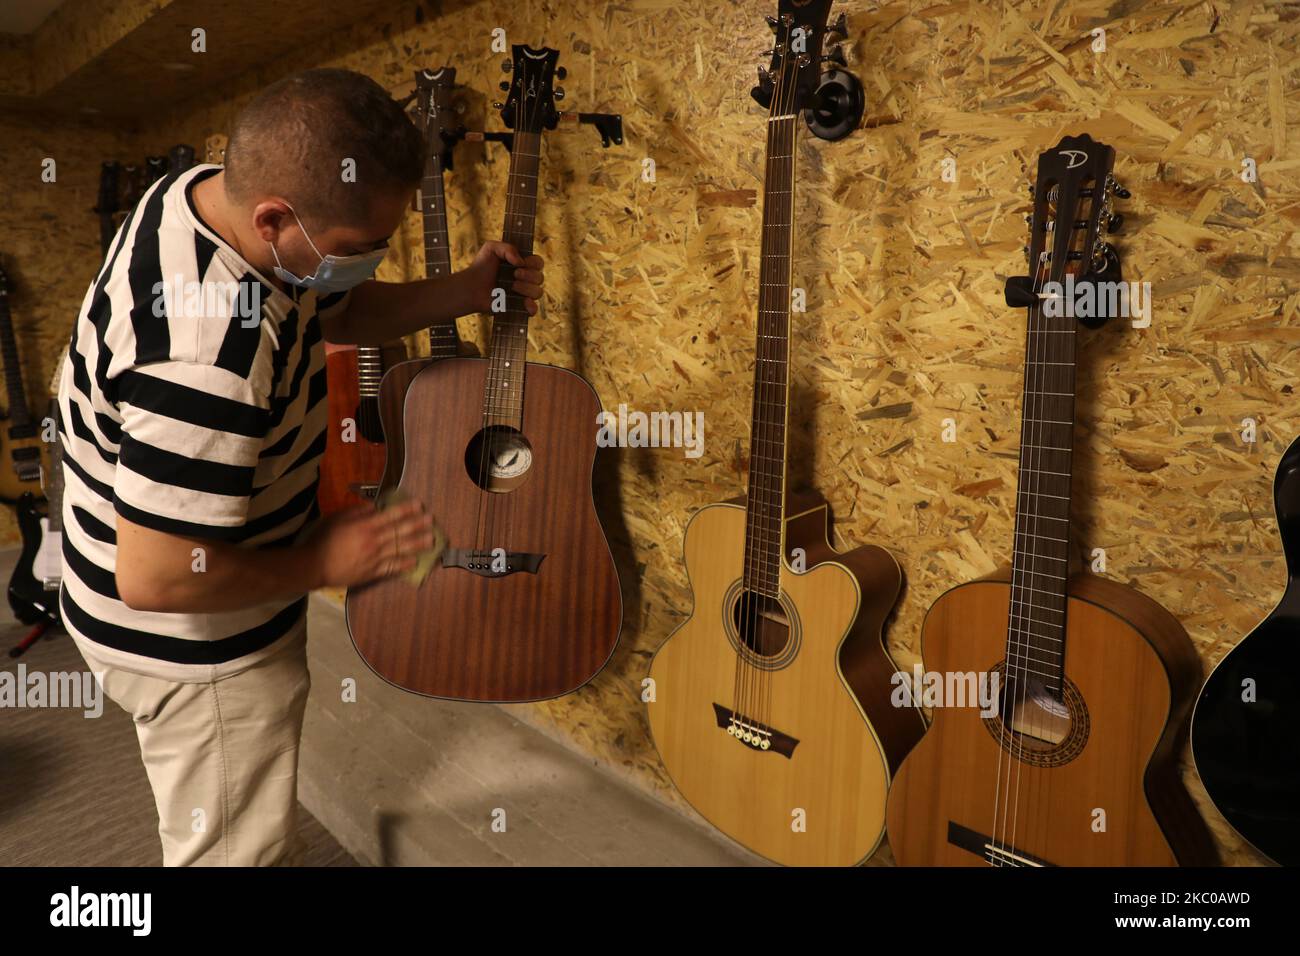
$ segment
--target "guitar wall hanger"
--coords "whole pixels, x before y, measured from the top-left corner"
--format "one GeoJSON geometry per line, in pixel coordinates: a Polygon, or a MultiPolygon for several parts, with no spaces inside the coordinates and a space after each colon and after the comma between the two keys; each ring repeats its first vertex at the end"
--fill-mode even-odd
{"type": "MultiPolygon", "coordinates": [[[[820,62],[833,64],[820,74],[815,89],[800,89],[798,96],[798,106],[810,131],[820,139],[833,142],[845,138],[860,126],[865,109],[865,97],[860,80],[847,70],[842,46],[835,46],[830,52],[820,57],[820,62]]],[[[754,99],[766,109],[770,109],[773,81],[770,68],[758,70],[758,85],[750,92],[754,99]]],[[[826,28],[826,42],[842,43],[847,37],[846,17],[842,12],[835,22],[826,28]]],[[[777,33],[782,25],[778,18],[770,16],[765,19],[772,30],[777,33]]],[[[784,51],[780,44],[765,53],[774,56],[773,65],[784,51]]]]}
{"type": "MultiPolygon", "coordinates": [[[[1112,316],[1108,307],[1116,298],[1097,292],[1097,285],[1123,282],[1122,265],[1117,249],[1103,238],[1098,238],[1093,247],[1087,269],[1071,275],[1075,292],[1085,286],[1093,286],[1092,291],[1084,294],[1098,308],[1094,315],[1078,317],[1081,324],[1092,329],[1101,328],[1112,316]]],[[[1108,236],[1121,231],[1124,216],[1114,211],[1114,200],[1131,198],[1130,192],[1108,175],[1103,188],[1100,206],[1095,215],[1101,234],[1108,236]]],[[[1007,277],[1004,287],[1004,300],[1011,308],[1028,308],[1040,303],[1048,294],[1036,287],[1036,278],[1028,275],[1007,277]]],[[[1056,222],[1046,217],[1035,227],[1034,214],[1028,214],[1025,219],[1031,227],[1040,230],[1047,238],[1036,244],[1044,247],[1035,250],[1043,265],[1049,267],[1053,251],[1045,247],[1056,233],[1056,222]]],[[[1081,262],[1084,256],[1083,250],[1069,250],[1067,255],[1070,262],[1081,262]]],[[[1085,187],[1078,192],[1080,199],[1091,199],[1095,190],[1085,187]]],[[[1082,219],[1074,223],[1074,230],[1088,230],[1090,222],[1082,219]]],[[[1046,194],[1047,204],[1054,204],[1056,198],[1053,186],[1046,194]]],[[[1025,246],[1025,257],[1032,255],[1030,246],[1025,246]]]]}

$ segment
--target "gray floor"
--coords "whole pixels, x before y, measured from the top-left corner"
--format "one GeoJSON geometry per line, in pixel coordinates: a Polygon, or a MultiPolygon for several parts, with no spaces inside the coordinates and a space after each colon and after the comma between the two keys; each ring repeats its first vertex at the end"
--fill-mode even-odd
{"type": "MultiPolygon", "coordinates": [[[[496,707],[432,701],[394,689],[373,676],[352,650],[339,607],[318,595],[311,602],[309,657],[313,683],[305,726],[300,769],[300,830],[306,849],[301,865],[731,865],[756,863],[760,860],[705,826],[649,798],[496,707]],[[341,689],[346,678],[356,680],[356,702],[344,702],[341,689]]],[[[79,710],[52,708],[0,708],[0,866],[47,865],[149,866],[161,864],[156,813],[129,717],[109,701],[101,717],[87,720],[79,710]]],[[[40,641],[16,662],[6,653],[29,629],[12,620],[7,604],[0,605],[0,670],[82,671],[85,665],[70,638],[59,632],[40,641]]],[[[0,552],[0,581],[8,581],[15,552],[0,552]]]]}

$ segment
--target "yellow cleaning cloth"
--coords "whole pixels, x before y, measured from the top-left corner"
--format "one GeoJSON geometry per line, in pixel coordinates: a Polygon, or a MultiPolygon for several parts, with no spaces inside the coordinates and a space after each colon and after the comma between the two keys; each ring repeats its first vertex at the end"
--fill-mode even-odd
{"type": "MultiPolygon", "coordinates": [[[[447,539],[441,527],[434,522],[435,541],[433,546],[419,554],[416,566],[402,575],[407,582],[417,587],[421,585],[436,565],[447,544],[447,539]]],[[[380,495],[376,503],[378,509],[382,511],[411,499],[411,497],[399,487],[387,490],[380,495]]]]}

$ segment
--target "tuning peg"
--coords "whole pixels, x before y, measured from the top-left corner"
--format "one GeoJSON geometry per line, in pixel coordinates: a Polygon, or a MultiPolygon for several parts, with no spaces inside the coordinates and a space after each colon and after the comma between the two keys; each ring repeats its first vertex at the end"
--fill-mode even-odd
{"type": "Polygon", "coordinates": [[[765,20],[770,28],[775,32],[778,28],[778,22],[776,17],[768,15],[770,16],[765,16],[765,20]]]}
{"type": "Polygon", "coordinates": [[[837,46],[828,54],[821,57],[821,62],[831,62],[841,67],[845,67],[847,64],[842,48],[837,46]]]}
{"type": "Polygon", "coordinates": [[[1127,199],[1131,197],[1131,192],[1118,183],[1114,183],[1114,194],[1122,199],[1127,199]]]}
{"type": "Polygon", "coordinates": [[[511,72],[513,68],[513,64],[510,60],[506,60],[501,63],[502,71],[507,73],[511,72]]]}
{"type": "Polygon", "coordinates": [[[565,90],[561,87],[555,87],[553,95],[555,100],[563,100],[565,96],[565,90]]]}
{"type": "Polygon", "coordinates": [[[1115,213],[1110,216],[1107,223],[1107,232],[1113,233],[1118,232],[1122,229],[1124,221],[1124,214],[1115,213]]]}
{"type": "Polygon", "coordinates": [[[510,83],[504,80],[499,83],[499,89],[504,92],[510,90],[510,83]]]}
{"type": "Polygon", "coordinates": [[[765,88],[771,86],[772,82],[770,74],[767,69],[760,67],[758,69],[758,82],[760,86],[765,88]]]}
{"type": "Polygon", "coordinates": [[[837,37],[842,40],[847,38],[847,27],[845,14],[841,12],[835,22],[827,28],[827,37],[837,37]]]}
{"type": "Polygon", "coordinates": [[[564,66],[560,66],[555,70],[555,74],[556,78],[562,81],[567,78],[567,70],[564,66]]]}
{"type": "Polygon", "coordinates": [[[500,110],[504,108],[504,103],[495,101],[491,104],[493,109],[500,110]]]}

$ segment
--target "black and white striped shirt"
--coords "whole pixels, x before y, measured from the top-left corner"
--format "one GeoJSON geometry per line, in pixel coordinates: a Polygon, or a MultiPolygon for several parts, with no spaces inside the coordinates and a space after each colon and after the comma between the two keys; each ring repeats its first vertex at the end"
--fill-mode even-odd
{"type": "MultiPolygon", "coordinates": [[[[262,546],[289,544],[317,516],[316,493],[326,425],[326,378],[320,316],[346,306],[347,293],[322,297],[300,290],[296,301],[261,276],[199,218],[191,187],[220,168],[206,164],[155,183],[125,221],[81,307],[62,372],[58,400],[64,460],[62,616],[72,637],[109,665],[170,680],[199,681],[231,675],[276,651],[278,643],[304,629],[306,597],[217,613],[167,613],[132,610],[121,602],[116,585],[116,515],[151,529],[188,537],[262,546]]],[[[201,573],[201,553],[191,570],[201,573]]]]}

